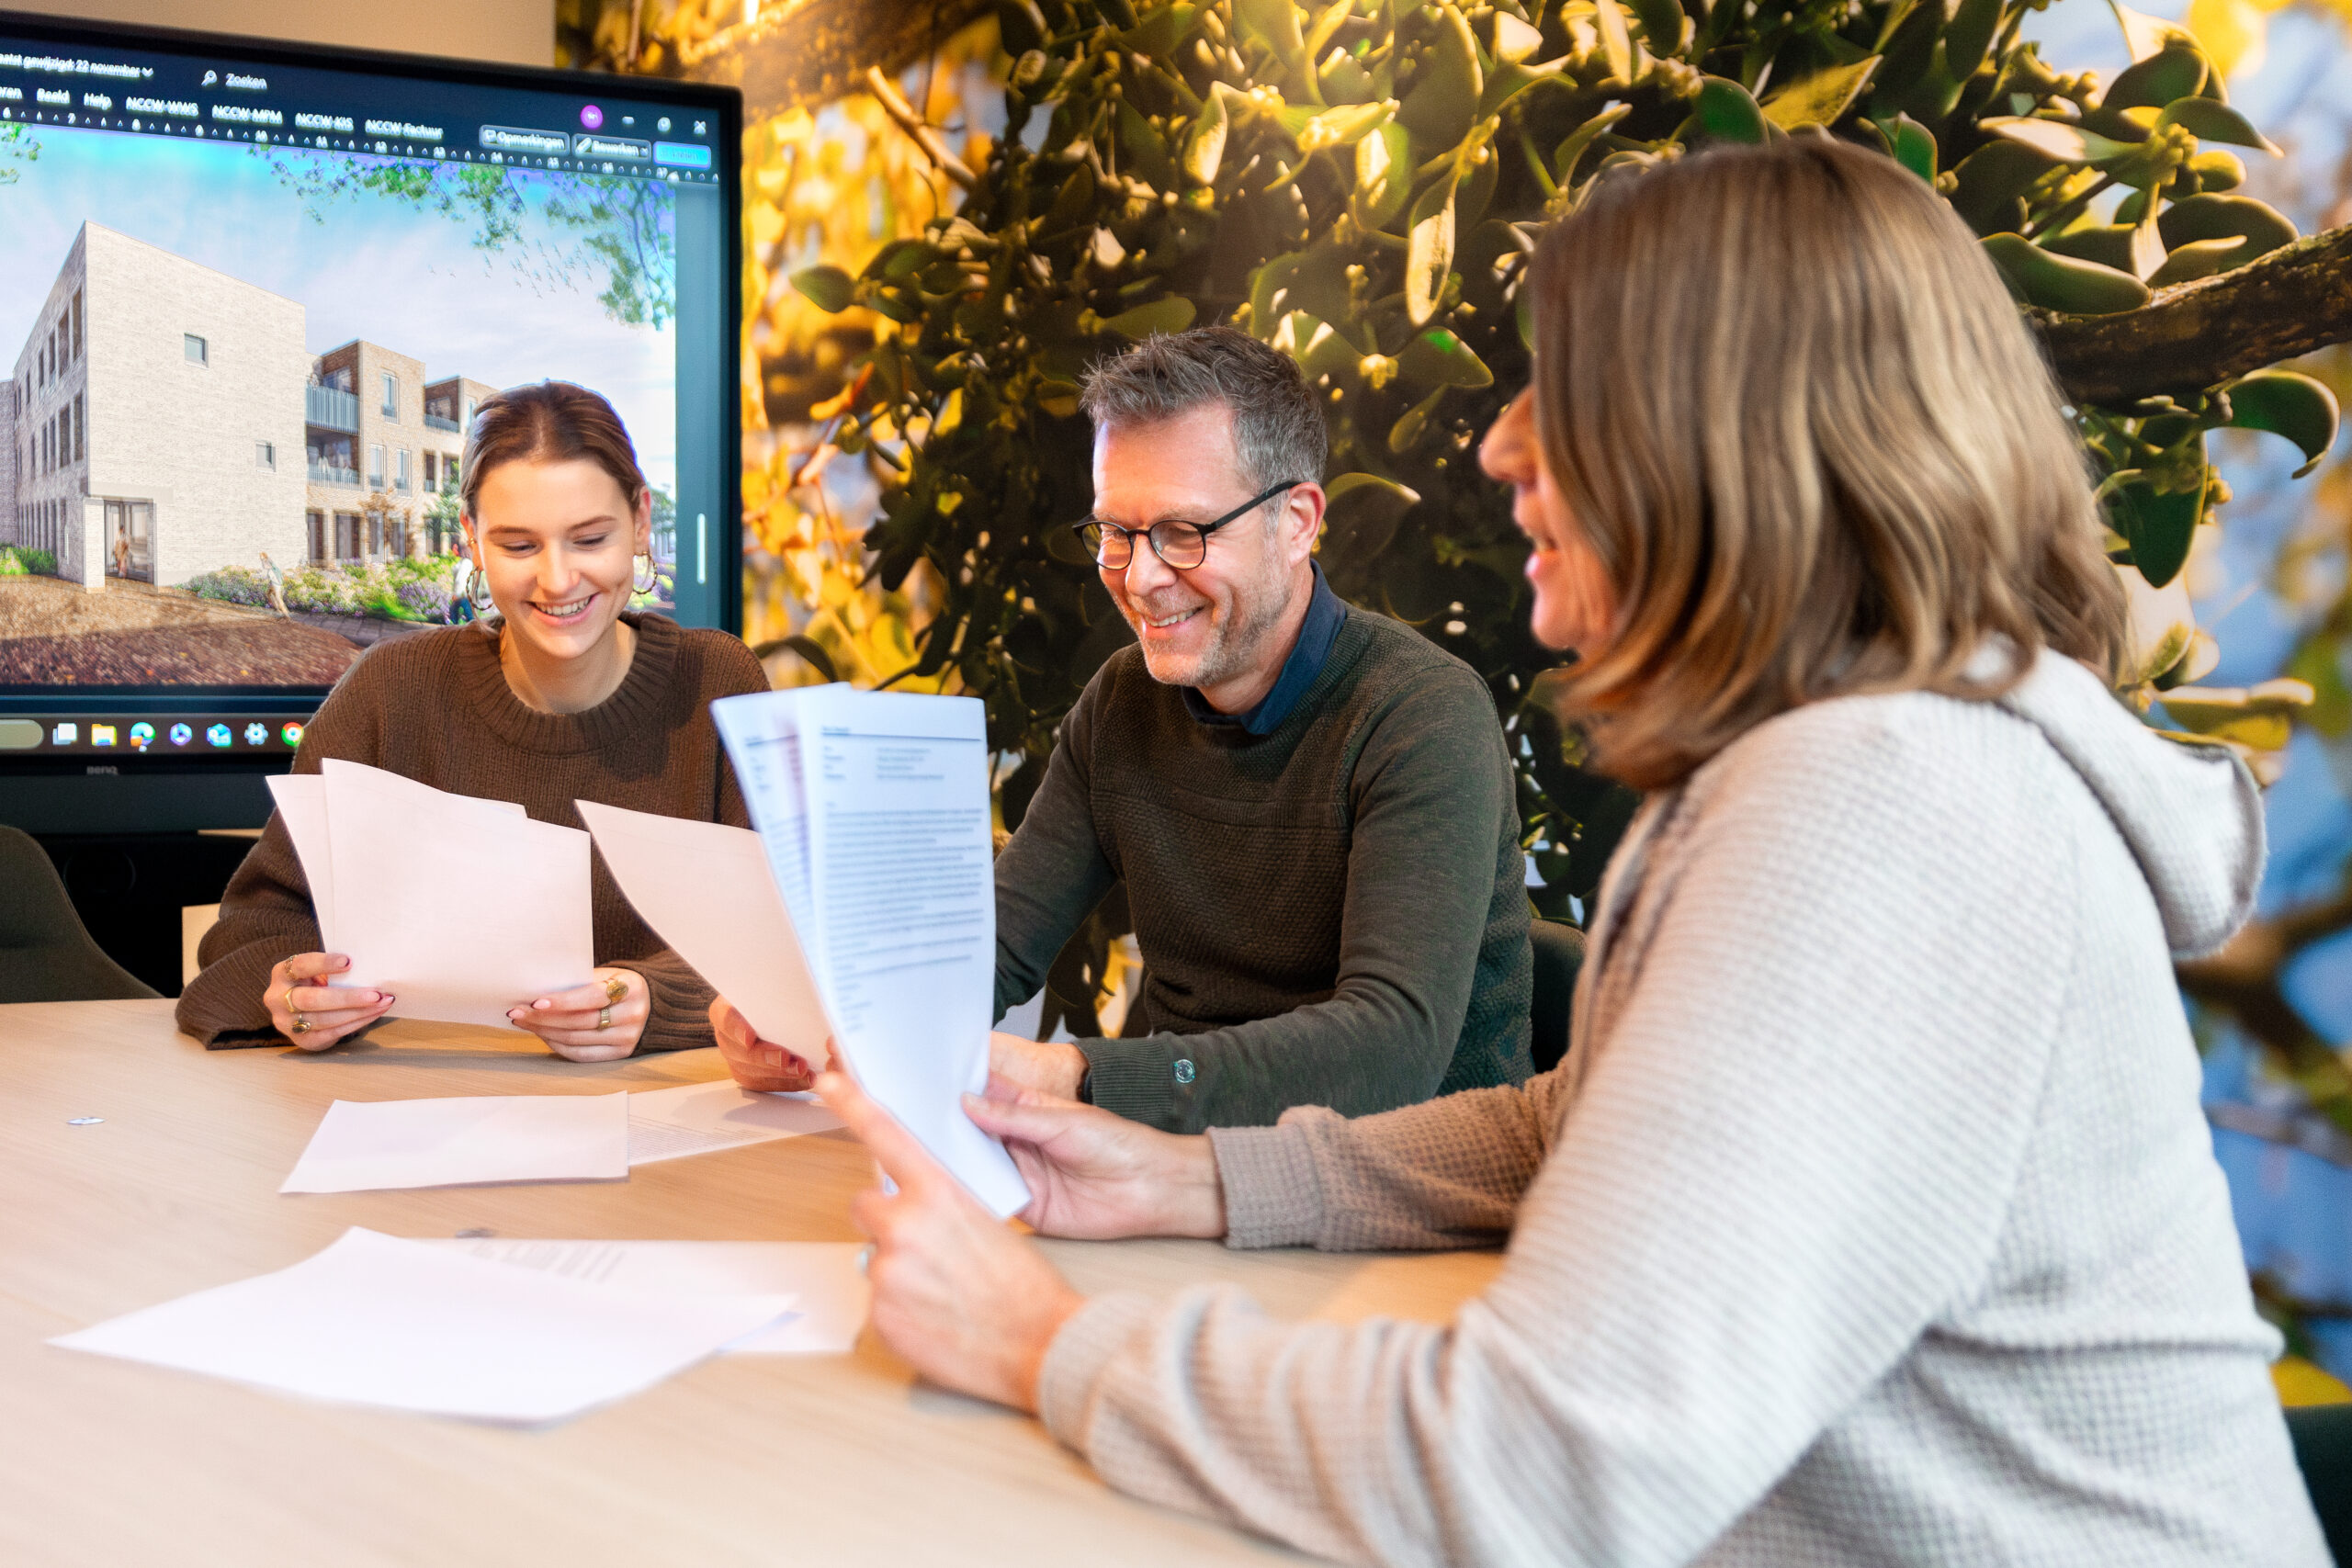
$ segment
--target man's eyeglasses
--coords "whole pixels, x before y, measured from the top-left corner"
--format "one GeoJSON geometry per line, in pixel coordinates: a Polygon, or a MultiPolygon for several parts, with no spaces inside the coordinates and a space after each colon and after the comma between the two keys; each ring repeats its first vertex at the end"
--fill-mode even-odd
{"type": "Polygon", "coordinates": [[[1210,523],[1199,524],[1171,519],[1154,524],[1148,531],[1135,530],[1091,517],[1073,525],[1098,565],[1107,570],[1125,570],[1133,559],[1135,535],[1143,532],[1158,559],[1174,570],[1190,570],[1201,565],[1206,557],[1208,536],[1306,480],[1292,480],[1280,483],[1210,523]]]}

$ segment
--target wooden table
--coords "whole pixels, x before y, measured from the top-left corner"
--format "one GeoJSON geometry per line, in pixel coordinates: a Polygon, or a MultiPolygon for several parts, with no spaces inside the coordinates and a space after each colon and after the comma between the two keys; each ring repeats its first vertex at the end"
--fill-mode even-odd
{"type": "MultiPolygon", "coordinates": [[[[317,1404],[209,1379],[47,1347],[47,1337],[192,1292],[283,1268],[318,1250],[354,1224],[404,1236],[444,1236],[479,1226],[512,1237],[853,1240],[848,1201],[872,1179],[870,1161],[843,1131],[640,1167],[626,1181],[289,1196],[276,1191],[331,1100],[660,1087],[724,1076],[712,1050],[579,1066],[489,1032],[399,1022],[319,1056],[280,1048],[208,1053],[173,1028],[169,1000],[0,1006],[0,1562],[19,1568],[68,1564],[435,1564],[966,1563],[1132,1565],[1283,1560],[1290,1555],[1261,1540],[1114,1495],[1032,1420],[922,1384],[868,1334],[852,1356],[716,1358],[647,1393],[548,1429],[526,1430],[317,1404]]],[[[1377,1314],[1442,1321],[1493,1276],[1494,1257],[1231,1253],[1211,1243],[1045,1244],[1079,1289],[1169,1291],[1203,1280],[1239,1282],[1276,1314],[1349,1319],[1377,1314]]]]}

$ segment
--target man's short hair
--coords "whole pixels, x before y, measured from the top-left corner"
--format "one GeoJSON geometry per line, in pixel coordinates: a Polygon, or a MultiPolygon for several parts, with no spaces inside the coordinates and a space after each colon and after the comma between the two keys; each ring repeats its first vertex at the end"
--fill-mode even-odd
{"type": "Polygon", "coordinates": [[[1320,482],[1329,451],[1323,410],[1292,358],[1233,327],[1216,325],[1148,337],[1124,355],[1097,363],[1086,376],[1080,403],[1098,428],[1126,428],[1159,423],[1211,402],[1229,407],[1241,477],[1253,491],[1292,480],[1320,482]]]}

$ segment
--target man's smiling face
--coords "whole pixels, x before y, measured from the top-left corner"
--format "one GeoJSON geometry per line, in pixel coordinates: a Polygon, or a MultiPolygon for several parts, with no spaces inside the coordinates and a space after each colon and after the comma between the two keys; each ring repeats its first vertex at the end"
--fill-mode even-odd
{"type": "Polygon", "coordinates": [[[1150,675],[1163,683],[1213,689],[1250,672],[1274,651],[1267,646],[1288,604],[1292,568],[1280,547],[1280,531],[1270,521],[1287,511],[1281,496],[1212,534],[1205,559],[1197,567],[1179,572],[1161,562],[1142,536],[1154,523],[1176,519],[1200,525],[1214,521],[1257,492],[1240,474],[1228,407],[1204,404],[1153,424],[1097,429],[1093,457],[1094,517],[1136,531],[1133,558],[1125,570],[1101,570],[1102,582],[1139,640],[1150,675]]]}

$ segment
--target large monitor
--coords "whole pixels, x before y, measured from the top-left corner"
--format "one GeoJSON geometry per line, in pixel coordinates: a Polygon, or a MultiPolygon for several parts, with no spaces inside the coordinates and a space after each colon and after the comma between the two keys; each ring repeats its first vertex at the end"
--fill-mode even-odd
{"type": "Polygon", "coordinates": [[[455,601],[460,457],[473,408],[496,389],[554,378],[598,389],[623,416],[655,495],[656,590],[641,602],[692,625],[737,626],[740,571],[737,417],[740,98],[732,90],[0,15],[0,821],[45,832],[165,830],[256,825],[268,811],[263,774],[284,769],[317,702],[365,648],[466,616],[455,601]]]}

